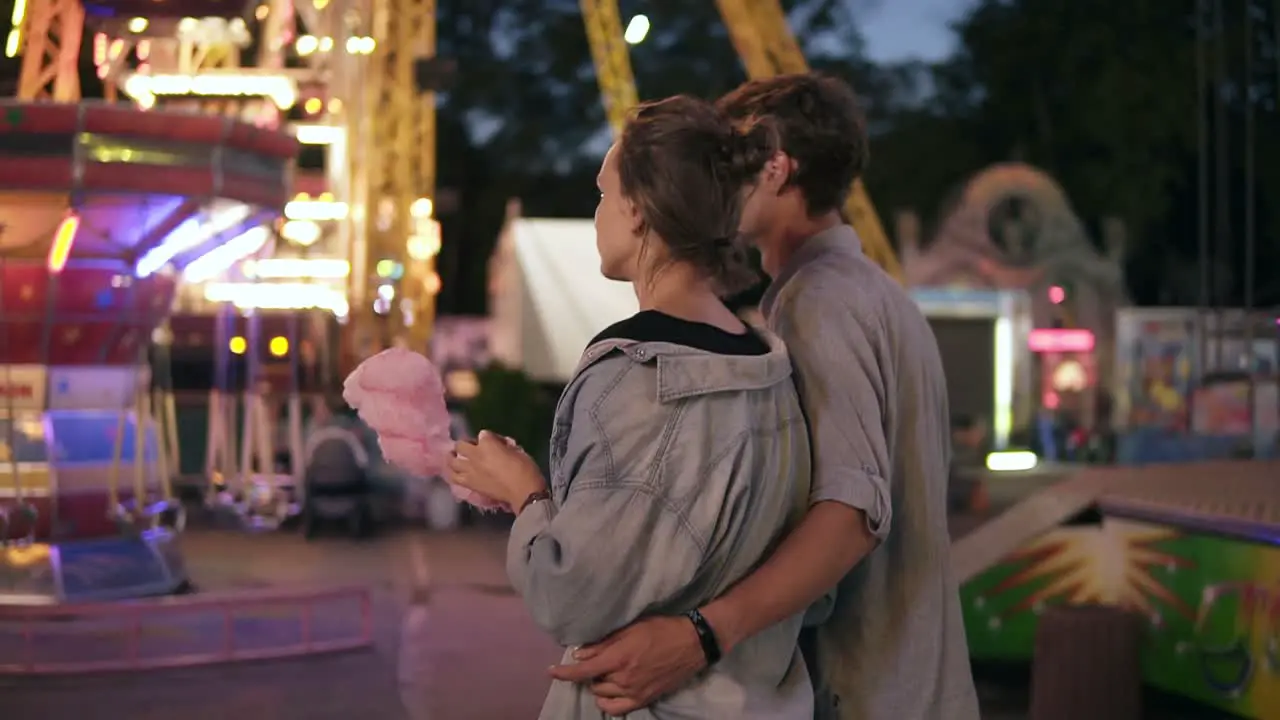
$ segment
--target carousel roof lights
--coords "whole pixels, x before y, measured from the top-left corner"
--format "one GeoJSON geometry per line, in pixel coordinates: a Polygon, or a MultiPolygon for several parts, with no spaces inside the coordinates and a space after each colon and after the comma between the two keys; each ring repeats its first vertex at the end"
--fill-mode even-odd
{"type": "Polygon", "coordinates": [[[124,91],[144,108],[153,107],[157,96],[182,96],[189,95],[219,97],[265,97],[270,99],[281,109],[288,109],[296,103],[298,98],[297,82],[290,76],[278,74],[258,74],[242,71],[229,72],[206,72],[196,75],[155,75],[134,73],[127,76],[123,84],[124,91]]]}
{"type": "Polygon", "coordinates": [[[177,37],[179,41],[202,45],[221,44],[229,44],[242,48],[249,46],[252,41],[252,36],[244,19],[239,17],[227,18],[213,16],[201,18],[189,17],[182,18],[177,24],[177,37]]]}
{"type": "Polygon", "coordinates": [[[344,128],[337,126],[318,124],[298,124],[293,126],[297,140],[302,144],[309,145],[330,145],[340,142],[347,134],[344,128]]]}
{"type": "Polygon", "coordinates": [[[271,240],[271,232],[266,226],[257,226],[237,236],[228,242],[213,249],[188,264],[183,273],[184,280],[193,283],[207,282],[222,274],[236,263],[261,250],[271,240]]]}
{"type": "Polygon", "coordinates": [[[350,274],[350,263],[346,260],[327,258],[269,258],[245,262],[243,270],[246,277],[262,279],[346,279],[350,274]]]}
{"type": "Polygon", "coordinates": [[[282,225],[281,234],[284,239],[303,247],[309,247],[321,239],[322,230],[316,222],[308,220],[289,220],[282,225]]]}
{"type": "Polygon", "coordinates": [[[66,264],[74,245],[80,224],[80,218],[75,212],[70,212],[61,222],[58,227],[48,255],[47,264],[48,270],[54,274],[61,273],[66,264]]]}
{"type": "Polygon", "coordinates": [[[324,285],[303,283],[211,283],[205,286],[205,299],[211,302],[230,303],[242,310],[255,309],[297,310],[308,309],[320,309],[329,311],[340,317],[345,317],[350,310],[344,292],[324,285]]]}
{"type": "Polygon", "coordinates": [[[333,221],[345,219],[349,211],[347,203],[341,202],[306,200],[295,200],[287,203],[285,207],[285,217],[291,221],[303,220],[318,221],[333,221]]]}
{"type": "Polygon", "coordinates": [[[172,261],[180,254],[193,250],[213,238],[231,230],[248,219],[253,210],[246,204],[234,202],[221,202],[213,209],[207,218],[197,217],[190,218],[181,224],[158,245],[146,252],[136,264],[135,275],[141,279],[154,273],[172,261]]]}

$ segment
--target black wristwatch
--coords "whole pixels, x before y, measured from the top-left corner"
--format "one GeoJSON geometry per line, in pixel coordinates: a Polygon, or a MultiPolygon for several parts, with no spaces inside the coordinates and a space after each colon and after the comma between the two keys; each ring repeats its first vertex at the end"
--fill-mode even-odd
{"type": "Polygon", "coordinates": [[[697,634],[708,667],[712,666],[721,659],[722,655],[720,645],[711,626],[698,609],[694,609],[684,614],[691,622],[697,634]]]}

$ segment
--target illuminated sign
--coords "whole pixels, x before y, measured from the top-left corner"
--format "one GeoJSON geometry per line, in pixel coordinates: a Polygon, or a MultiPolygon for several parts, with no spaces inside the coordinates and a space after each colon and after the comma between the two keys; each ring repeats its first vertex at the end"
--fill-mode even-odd
{"type": "Polygon", "coordinates": [[[1035,329],[1030,332],[1028,340],[1028,347],[1032,352],[1043,353],[1064,353],[1075,352],[1080,353],[1091,352],[1095,345],[1095,337],[1091,331],[1083,329],[1035,329]]]}
{"type": "Polygon", "coordinates": [[[270,99],[281,109],[288,109],[296,103],[298,91],[295,80],[287,75],[258,74],[248,71],[230,72],[204,72],[198,75],[162,75],[132,74],[124,78],[123,90],[146,110],[153,106],[157,96],[255,97],[265,97],[270,99]]]}
{"type": "Polygon", "coordinates": [[[0,384],[0,396],[27,399],[33,398],[35,392],[34,388],[29,384],[8,383],[6,384],[0,384]]]}
{"type": "Polygon", "coordinates": [[[129,367],[62,367],[49,370],[49,408],[54,409],[118,409],[131,406],[134,400],[134,394],[139,378],[138,369],[129,367]]]}
{"type": "Polygon", "coordinates": [[[0,370],[0,412],[6,411],[10,405],[16,409],[44,409],[46,381],[47,375],[44,367],[39,365],[16,365],[0,370]]]}

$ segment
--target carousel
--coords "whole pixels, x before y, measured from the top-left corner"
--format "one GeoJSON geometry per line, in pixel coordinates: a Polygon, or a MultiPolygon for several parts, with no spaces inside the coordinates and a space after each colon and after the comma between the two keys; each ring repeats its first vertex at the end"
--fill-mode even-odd
{"type": "Polygon", "coordinates": [[[287,197],[287,172],[298,146],[290,136],[225,118],[181,113],[145,112],[111,105],[0,102],[0,605],[103,601],[176,592],[187,583],[178,542],[184,516],[169,487],[174,448],[171,403],[165,403],[152,355],[167,341],[165,325],[182,274],[213,272],[263,248],[273,235],[263,227],[279,216],[287,197]]]}

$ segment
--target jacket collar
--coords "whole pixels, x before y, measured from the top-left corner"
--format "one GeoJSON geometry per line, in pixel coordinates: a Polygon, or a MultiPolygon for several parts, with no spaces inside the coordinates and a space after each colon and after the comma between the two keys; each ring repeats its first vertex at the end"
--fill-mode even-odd
{"type": "Polygon", "coordinates": [[[609,339],[598,341],[587,348],[574,374],[574,379],[592,365],[607,356],[617,353],[625,354],[633,363],[643,364],[656,363],[658,400],[663,403],[706,394],[763,389],[789,379],[791,375],[791,364],[785,347],[779,338],[766,330],[753,328],[769,346],[769,352],[763,355],[722,355],[667,342],[644,342],[622,339],[609,339]]]}

